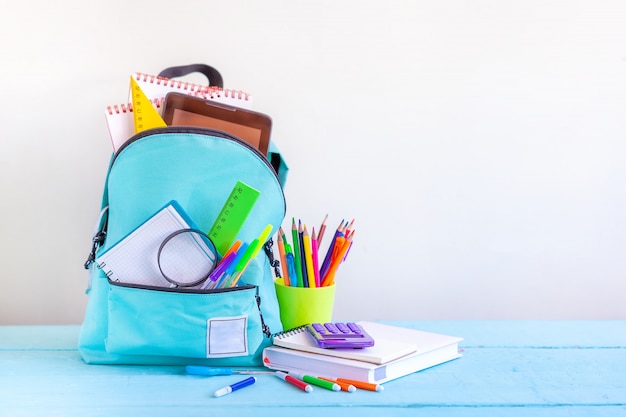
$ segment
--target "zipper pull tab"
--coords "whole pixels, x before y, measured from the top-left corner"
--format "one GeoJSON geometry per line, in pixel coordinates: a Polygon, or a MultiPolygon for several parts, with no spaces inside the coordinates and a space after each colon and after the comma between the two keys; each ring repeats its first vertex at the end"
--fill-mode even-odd
{"type": "Polygon", "coordinates": [[[256,300],[259,311],[260,318],[261,320],[262,330],[266,337],[269,338],[271,337],[271,332],[269,328],[265,323],[262,312],[261,311],[261,298],[257,293],[256,297],[256,300]]]}
{"type": "Polygon", "coordinates": [[[106,235],[106,231],[100,231],[95,234],[92,240],[92,247],[84,266],[85,269],[88,269],[95,260],[95,256],[97,249],[102,243],[105,239],[106,235]]]}

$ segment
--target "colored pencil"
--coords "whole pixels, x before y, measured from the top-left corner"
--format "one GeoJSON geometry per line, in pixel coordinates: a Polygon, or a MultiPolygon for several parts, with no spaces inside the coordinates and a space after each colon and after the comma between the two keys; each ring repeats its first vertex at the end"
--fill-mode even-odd
{"type": "Polygon", "coordinates": [[[280,257],[281,267],[284,283],[284,285],[289,286],[290,284],[290,277],[288,271],[288,267],[286,259],[285,242],[285,236],[282,227],[280,227],[277,236],[279,256],[280,257]]]}
{"type": "Polygon", "coordinates": [[[311,242],[312,248],[312,253],[313,269],[316,287],[320,287],[321,283],[319,267],[319,263],[318,242],[319,237],[316,234],[314,227],[312,230],[311,242]]]}
{"type": "Polygon", "coordinates": [[[303,227],[303,242],[305,258],[306,263],[307,279],[308,286],[311,288],[316,288],[316,284],[312,253],[312,246],[311,237],[309,233],[305,224],[303,227]]]}
{"type": "Polygon", "coordinates": [[[303,282],[301,262],[300,249],[300,241],[298,236],[298,232],[294,218],[292,218],[292,238],[293,240],[292,245],[294,256],[294,264],[297,276],[297,287],[304,287],[303,282]]]}
{"type": "Polygon", "coordinates": [[[298,232],[300,247],[300,255],[301,261],[300,259],[301,270],[303,281],[303,287],[309,287],[309,283],[307,271],[306,254],[305,254],[303,237],[304,233],[301,220],[299,220],[298,232]]]}
{"type": "Polygon", "coordinates": [[[321,224],[318,234],[317,239],[318,247],[321,245],[322,241],[326,228],[327,224],[328,214],[326,214],[321,224]]]}

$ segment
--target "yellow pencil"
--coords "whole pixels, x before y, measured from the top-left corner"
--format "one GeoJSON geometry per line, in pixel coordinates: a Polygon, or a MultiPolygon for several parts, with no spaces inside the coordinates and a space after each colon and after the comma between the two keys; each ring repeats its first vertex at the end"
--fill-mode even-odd
{"type": "Polygon", "coordinates": [[[313,263],[311,238],[308,232],[307,228],[305,223],[303,230],[303,242],[305,257],[306,267],[308,280],[308,284],[310,288],[316,288],[315,272],[313,263]]]}

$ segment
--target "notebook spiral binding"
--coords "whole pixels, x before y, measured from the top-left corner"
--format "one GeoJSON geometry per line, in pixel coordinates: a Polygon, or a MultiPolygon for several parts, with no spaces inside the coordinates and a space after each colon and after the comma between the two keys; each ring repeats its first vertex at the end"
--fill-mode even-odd
{"type": "Polygon", "coordinates": [[[174,87],[185,92],[190,92],[194,95],[206,99],[212,99],[218,97],[224,97],[243,100],[250,100],[250,94],[240,90],[225,89],[214,86],[205,86],[181,80],[168,78],[138,72],[134,74],[136,80],[165,86],[174,87]]]}
{"type": "MultiPolygon", "coordinates": [[[[106,110],[110,115],[124,113],[133,113],[132,103],[128,103],[126,104],[119,104],[115,105],[107,106],[106,110]]],[[[164,103],[164,98],[158,98],[149,101],[158,109],[161,109],[164,103]]]]}
{"type": "Polygon", "coordinates": [[[305,330],[307,326],[307,324],[305,324],[291,329],[280,331],[282,332],[275,333],[271,335],[272,340],[273,339],[275,338],[280,339],[286,337],[288,337],[297,333],[299,333],[305,330]]]}

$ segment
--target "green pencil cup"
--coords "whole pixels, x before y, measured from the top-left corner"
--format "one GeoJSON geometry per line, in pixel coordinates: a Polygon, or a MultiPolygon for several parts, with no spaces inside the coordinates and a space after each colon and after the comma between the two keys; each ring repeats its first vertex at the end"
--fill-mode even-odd
{"type": "Polygon", "coordinates": [[[329,286],[316,288],[309,288],[286,286],[282,278],[276,278],[275,283],[276,293],[280,309],[280,317],[284,330],[289,330],[306,324],[331,322],[334,304],[335,294],[335,284],[329,286]]]}

